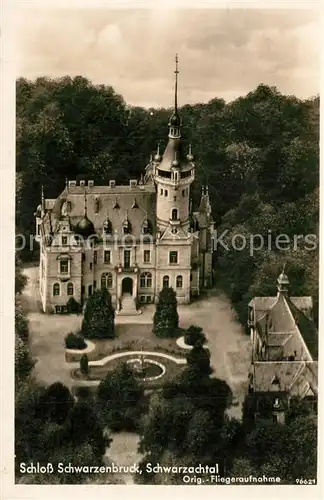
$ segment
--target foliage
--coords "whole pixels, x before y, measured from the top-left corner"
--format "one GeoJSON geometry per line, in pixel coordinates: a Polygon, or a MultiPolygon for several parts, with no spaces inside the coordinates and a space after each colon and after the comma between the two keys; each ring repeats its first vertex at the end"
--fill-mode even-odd
{"type": "Polygon", "coordinates": [[[18,256],[17,251],[15,254],[15,294],[21,294],[23,290],[27,283],[27,277],[22,273],[21,262],[18,256]]]}
{"type": "Polygon", "coordinates": [[[87,345],[84,339],[81,335],[71,332],[66,335],[65,340],[65,345],[66,349],[73,349],[80,350],[84,349],[88,346],[87,345]]]}
{"type": "Polygon", "coordinates": [[[209,375],[212,371],[210,364],[210,354],[208,350],[198,344],[196,345],[188,352],[186,357],[188,365],[196,367],[199,371],[201,375],[209,375]]]}
{"type": "Polygon", "coordinates": [[[156,335],[162,337],[173,337],[177,336],[178,331],[179,318],[177,310],[177,303],[176,294],[173,289],[168,287],[164,287],[159,294],[158,303],[157,301],[156,310],[153,320],[153,330],[156,335]]]}
{"type": "MultiPolygon", "coordinates": [[[[31,381],[27,384],[21,385],[16,394],[15,433],[16,476],[20,478],[19,463],[40,462],[41,466],[51,462],[55,470],[59,462],[66,464],[70,462],[74,465],[101,465],[104,453],[111,440],[105,433],[103,427],[94,410],[92,402],[82,401],[75,403],[68,389],[60,383],[56,383],[47,388],[42,387],[31,381]]],[[[42,484],[83,483],[89,475],[64,472],[60,474],[55,474],[42,475],[42,484]]],[[[19,482],[30,484],[34,482],[23,476],[19,482]]],[[[39,483],[37,478],[34,483],[39,483]]]]}
{"type": "Polygon", "coordinates": [[[67,309],[68,313],[73,314],[79,314],[82,310],[82,306],[73,298],[75,297],[70,297],[67,303],[67,309]]]}
{"type": "Polygon", "coordinates": [[[206,337],[204,333],[203,332],[201,327],[195,325],[191,325],[187,330],[184,336],[185,343],[191,346],[201,346],[205,344],[206,342],[206,337]]]}
{"type": "Polygon", "coordinates": [[[18,384],[25,380],[29,375],[34,365],[34,362],[29,352],[28,348],[22,339],[16,334],[15,339],[15,380],[16,384],[18,384]]]}
{"type": "Polygon", "coordinates": [[[89,363],[87,354],[83,354],[80,359],[80,370],[83,375],[87,375],[89,372],[89,363]]]}
{"type": "Polygon", "coordinates": [[[85,337],[90,339],[95,338],[115,338],[115,328],[114,321],[115,313],[112,304],[111,296],[109,292],[105,287],[103,289],[95,291],[88,299],[86,304],[82,326],[82,333],[85,337]]]}
{"type": "Polygon", "coordinates": [[[103,419],[110,429],[117,430],[133,430],[137,428],[139,418],[143,409],[143,405],[144,391],[143,387],[135,377],[132,370],[128,367],[126,363],[122,363],[113,371],[109,372],[103,380],[99,383],[97,394],[97,403],[103,419]]]}
{"type": "MultiPolygon", "coordinates": [[[[201,377],[198,370],[194,367],[189,367],[172,382],[166,385],[161,392],[156,393],[151,397],[148,412],[143,418],[140,433],[140,444],[139,451],[144,455],[142,463],[161,463],[168,457],[170,461],[179,464],[188,465],[209,464],[217,462],[222,463],[227,455],[227,448],[224,449],[225,438],[221,432],[226,422],[225,411],[228,405],[231,391],[225,382],[217,379],[212,379],[207,376],[201,377]]],[[[136,477],[137,482],[164,484],[166,476],[150,474],[142,478],[136,477]]],[[[170,483],[181,484],[182,478],[173,476],[167,478],[170,483]]]]}
{"type": "Polygon", "coordinates": [[[25,313],[20,302],[16,296],[15,301],[15,332],[17,336],[21,338],[24,342],[27,342],[29,337],[29,327],[27,318],[25,313]]]}
{"type": "Polygon", "coordinates": [[[39,410],[43,418],[61,424],[66,418],[70,410],[73,406],[73,399],[68,388],[60,382],[55,382],[45,389],[44,393],[40,399],[40,405],[39,410]]]}

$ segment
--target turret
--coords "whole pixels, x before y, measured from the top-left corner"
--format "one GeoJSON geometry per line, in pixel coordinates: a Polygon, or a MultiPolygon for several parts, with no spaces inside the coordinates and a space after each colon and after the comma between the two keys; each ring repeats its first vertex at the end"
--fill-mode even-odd
{"type": "Polygon", "coordinates": [[[288,277],[285,273],[285,266],[284,264],[282,271],[277,280],[277,289],[278,295],[280,294],[287,295],[289,290],[289,285],[290,283],[288,277]]]}
{"type": "Polygon", "coordinates": [[[178,108],[178,56],[176,56],[174,109],[168,124],[169,129],[168,138],[168,142],[163,155],[160,155],[159,146],[154,159],[155,168],[154,173],[154,179],[157,189],[157,223],[160,228],[173,224],[177,221],[183,228],[188,230],[189,226],[189,206],[190,186],[194,179],[195,171],[193,161],[193,157],[190,145],[188,154],[184,153],[183,148],[181,131],[182,123],[178,108]]]}

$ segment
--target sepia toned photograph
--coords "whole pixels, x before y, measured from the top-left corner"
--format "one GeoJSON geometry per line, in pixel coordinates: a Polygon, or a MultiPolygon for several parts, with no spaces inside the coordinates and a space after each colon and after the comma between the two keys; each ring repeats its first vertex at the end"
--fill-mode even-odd
{"type": "Polygon", "coordinates": [[[318,473],[319,170],[320,16],[316,8],[198,8],[137,7],[45,8],[28,1],[18,9],[16,21],[16,107],[14,361],[14,476],[16,485],[144,485],[209,486],[220,487],[293,485],[309,497],[320,480],[318,473]]]}

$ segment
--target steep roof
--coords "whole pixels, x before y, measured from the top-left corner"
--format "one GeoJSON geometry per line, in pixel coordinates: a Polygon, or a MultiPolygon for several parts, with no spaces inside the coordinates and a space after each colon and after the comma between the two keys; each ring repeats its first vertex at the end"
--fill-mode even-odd
{"type": "Polygon", "coordinates": [[[55,228],[61,216],[62,207],[65,202],[69,202],[69,207],[68,216],[72,225],[74,227],[84,218],[84,210],[85,194],[86,192],[87,210],[87,217],[92,222],[97,233],[101,233],[103,228],[104,222],[108,218],[111,223],[113,234],[119,237],[123,237],[123,224],[127,218],[131,226],[131,234],[138,237],[142,234],[142,225],[147,216],[153,235],[155,232],[155,206],[156,202],[155,187],[152,185],[139,185],[137,186],[114,186],[116,187],[102,186],[85,187],[78,186],[65,188],[61,194],[56,200],[52,210],[52,217],[55,228]]]}
{"type": "Polygon", "coordinates": [[[317,329],[315,325],[303,312],[299,310],[293,302],[289,298],[285,298],[290,308],[291,313],[307,347],[314,360],[318,358],[318,333],[317,329]]]}
{"type": "Polygon", "coordinates": [[[177,138],[169,138],[167,145],[164,152],[162,156],[161,162],[157,166],[157,168],[164,171],[170,171],[174,168],[172,164],[175,159],[177,159],[179,163],[179,169],[184,171],[189,170],[193,167],[192,163],[188,161],[186,156],[183,150],[183,147],[181,137],[177,138]]]}
{"type": "Polygon", "coordinates": [[[318,367],[317,362],[293,361],[287,361],[263,362],[256,361],[253,366],[253,384],[255,392],[276,392],[281,391],[290,392],[291,395],[296,395],[300,394],[307,384],[311,387],[314,394],[317,394],[317,377],[318,367]]]}

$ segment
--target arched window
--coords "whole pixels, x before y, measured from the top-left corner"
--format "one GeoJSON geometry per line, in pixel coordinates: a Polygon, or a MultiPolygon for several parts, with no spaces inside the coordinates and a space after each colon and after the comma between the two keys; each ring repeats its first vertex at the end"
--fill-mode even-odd
{"type": "Polygon", "coordinates": [[[101,277],[101,288],[112,288],[113,284],[113,278],[112,273],[103,273],[101,277]]]}
{"type": "Polygon", "coordinates": [[[165,288],[169,287],[169,275],[168,277],[167,275],[163,277],[163,288],[165,288]]]}
{"type": "Polygon", "coordinates": [[[152,274],[148,272],[144,272],[146,273],[142,273],[140,277],[140,287],[143,288],[151,288],[152,286],[152,274]]]}
{"type": "Polygon", "coordinates": [[[74,294],[74,286],[72,282],[69,282],[67,285],[67,295],[69,296],[73,296],[74,294]]]}
{"type": "Polygon", "coordinates": [[[173,221],[179,220],[178,219],[178,210],[174,208],[173,210],[172,208],[172,213],[171,217],[173,221]]]}
{"type": "Polygon", "coordinates": [[[59,296],[60,294],[60,284],[58,283],[54,283],[53,286],[53,296],[59,296]]]}
{"type": "Polygon", "coordinates": [[[177,275],[176,282],[176,288],[182,288],[183,286],[183,278],[180,274],[178,277],[177,275]]]}

